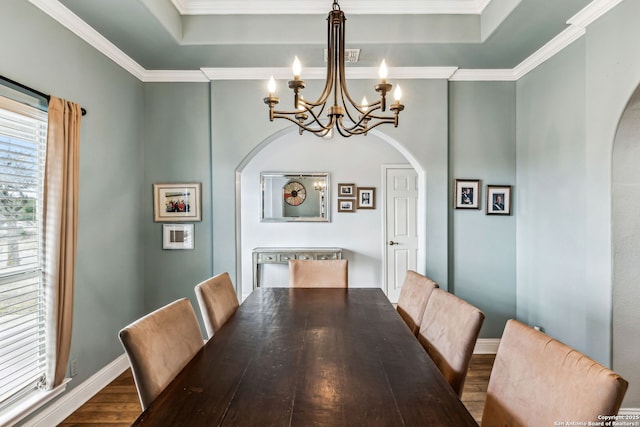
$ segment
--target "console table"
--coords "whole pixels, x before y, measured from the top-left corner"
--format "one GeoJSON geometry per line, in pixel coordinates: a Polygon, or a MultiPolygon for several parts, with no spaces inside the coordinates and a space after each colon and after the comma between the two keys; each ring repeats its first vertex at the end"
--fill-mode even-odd
{"type": "Polygon", "coordinates": [[[330,247],[260,247],[253,249],[252,260],[253,258],[253,289],[259,287],[260,267],[263,264],[288,264],[289,260],[329,260],[342,259],[342,248],[330,247]]]}

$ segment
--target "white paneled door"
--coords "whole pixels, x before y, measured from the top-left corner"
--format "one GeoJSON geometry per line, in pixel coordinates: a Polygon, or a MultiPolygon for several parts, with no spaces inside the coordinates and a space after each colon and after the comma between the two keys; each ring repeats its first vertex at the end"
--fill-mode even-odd
{"type": "Polygon", "coordinates": [[[385,270],[387,296],[391,302],[397,302],[407,269],[417,270],[418,237],[417,228],[418,186],[418,177],[416,171],[409,165],[401,165],[399,166],[385,166],[385,257],[386,261],[385,270]]]}

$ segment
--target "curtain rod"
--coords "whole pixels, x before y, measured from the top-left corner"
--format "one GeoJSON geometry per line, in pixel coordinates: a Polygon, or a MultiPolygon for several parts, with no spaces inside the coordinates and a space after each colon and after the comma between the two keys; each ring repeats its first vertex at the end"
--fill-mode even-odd
{"type": "MultiPolygon", "coordinates": [[[[28,91],[45,99],[48,101],[50,100],[51,96],[29,87],[25,85],[8,78],[1,75],[0,76],[0,80],[3,80],[9,83],[28,91]]],[[[82,115],[85,116],[88,112],[83,108],[81,108],[82,115]]]]}

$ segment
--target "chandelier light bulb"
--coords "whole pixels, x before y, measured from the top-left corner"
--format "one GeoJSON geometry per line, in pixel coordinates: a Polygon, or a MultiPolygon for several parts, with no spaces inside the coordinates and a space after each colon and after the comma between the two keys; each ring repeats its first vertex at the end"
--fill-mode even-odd
{"type": "Polygon", "coordinates": [[[385,82],[387,77],[388,71],[384,58],[379,69],[379,75],[383,83],[384,82],[385,82]]]}
{"type": "Polygon", "coordinates": [[[294,78],[297,79],[300,77],[301,73],[301,64],[297,56],[295,56],[293,64],[293,70],[294,78]]]}
{"type": "Polygon", "coordinates": [[[366,97],[367,96],[363,97],[361,105],[362,110],[365,112],[368,110],[368,103],[366,97]]]}
{"type": "Polygon", "coordinates": [[[276,88],[276,84],[273,76],[271,76],[268,83],[268,91],[270,96],[273,96],[275,93],[276,88]]]}
{"type": "Polygon", "coordinates": [[[394,92],[394,97],[395,101],[399,103],[402,96],[402,91],[399,84],[397,86],[394,92]]]}

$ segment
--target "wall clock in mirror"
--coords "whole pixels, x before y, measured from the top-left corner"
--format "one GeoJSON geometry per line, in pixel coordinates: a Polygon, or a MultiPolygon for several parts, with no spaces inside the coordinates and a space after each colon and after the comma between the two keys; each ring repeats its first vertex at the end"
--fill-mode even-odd
{"type": "Polygon", "coordinates": [[[288,204],[292,206],[297,206],[301,205],[304,201],[306,197],[306,190],[304,186],[300,182],[296,181],[289,181],[284,187],[284,201],[288,204]]]}

